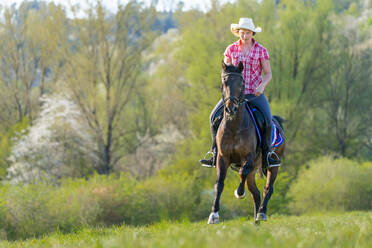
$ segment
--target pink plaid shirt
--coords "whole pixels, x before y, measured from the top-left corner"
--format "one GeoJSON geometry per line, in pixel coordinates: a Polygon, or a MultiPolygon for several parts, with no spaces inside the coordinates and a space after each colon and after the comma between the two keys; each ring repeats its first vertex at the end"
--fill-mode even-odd
{"type": "Polygon", "coordinates": [[[227,57],[232,61],[233,66],[238,66],[240,61],[243,63],[244,67],[242,74],[245,81],[245,94],[254,94],[256,89],[262,82],[262,68],[261,61],[265,60],[269,60],[269,56],[267,50],[255,40],[253,39],[254,44],[248,53],[246,54],[243,53],[240,47],[241,45],[241,39],[235,42],[227,47],[223,55],[227,57]]]}

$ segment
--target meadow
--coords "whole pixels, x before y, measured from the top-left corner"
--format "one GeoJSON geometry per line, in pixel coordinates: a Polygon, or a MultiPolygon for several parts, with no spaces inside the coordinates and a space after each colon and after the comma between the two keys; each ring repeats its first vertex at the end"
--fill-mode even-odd
{"type": "MultiPolygon", "coordinates": [[[[163,11],[138,1],[126,1],[114,12],[108,9],[103,0],[92,1],[84,16],[70,17],[69,13],[79,13],[78,7],[59,4],[52,0],[24,0],[20,5],[0,6],[0,110],[0,247],[273,247],[372,247],[372,125],[372,2],[363,0],[326,0],[318,1],[296,0],[263,0],[213,1],[210,10],[184,9],[181,1],[160,0],[151,2],[172,2],[178,6],[163,11]],[[255,226],[252,219],[253,208],[251,199],[237,200],[233,193],[239,182],[238,174],[229,170],[221,200],[221,225],[206,225],[213,198],[216,170],[202,168],[198,162],[211,146],[209,114],[221,97],[221,63],[226,46],[238,40],[230,31],[230,24],[238,22],[240,17],[251,17],[263,30],[253,38],[268,50],[272,79],[265,92],[272,113],[284,118],[286,149],[268,209],[269,221],[255,226]]],[[[257,173],[256,181],[261,194],[267,179],[257,173]]]]}
{"type": "Polygon", "coordinates": [[[97,247],[218,247],[345,247],[372,247],[372,241],[372,212],[358,212],[334,213],[295,216],[277,215],[270,216],[269,221],[256,226],[250,218],[239,218],[234,220],[224,221],[218,225],[207,225],[206,221],[192,222],[185,220],[178,222],[172,222],[162,221],[156,224],[137,227],[123,225],[111,228],[87,228],[79,230],[71,234],[54,233],[40,238],[14,242],[4,241],[0,243],[0,247],[14,248],[19,247],[97,247]]]}

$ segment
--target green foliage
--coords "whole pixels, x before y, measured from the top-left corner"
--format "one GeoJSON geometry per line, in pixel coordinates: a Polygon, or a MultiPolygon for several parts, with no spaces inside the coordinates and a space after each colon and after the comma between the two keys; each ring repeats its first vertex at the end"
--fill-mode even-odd
{"type": "Polygon", "coordinates": [[[0,83],[0,106],[3,111],[0,116],[3,125],[9,128],[17,122],[21,122],[25,116],[32,122],[33,118],[38,114],[40,104],[39,99],[43,94],[50,91],[50,84],[56,84],[61,75],[61,69],[64,65],[67,46],[68,35],[66,31],[66,24],[67,20],[65,12],[62,6],[53,3],[37,2],[33,3],[25,1],[17,7],[5,7],[1,12],[2,16],[1,27],[2,36],[0,49],[0,53],[3,63],[1,68],[0,83]],[[32,5],[37,5],[37,11],[31,6],[32,5]]]}
{"type": "Polygon", "coordinates": [[[96,176],[87,181],[83,179],[67,179],[62,181],[60,186],[53,186],[41,183],[35,185],[13,186],[8,185],[1,188],[0,216],[0,220],[3,224],[1,228],[2,231],[8,239],[26,238],[32,236],[39,236],[52,231],[69,232],[76,231],[82,227],[90,225],[111,224],[117,224],[123,222],[123,218],[122,213],[128,201],[127,198],[133,190],[134,185],[134,181],[127,176],[123,175],[117,178],[112,177],[102,177],[96,176]]]}
{"type": "MultiPolygon", "coordinates": [[[[190,174],[186,171],[177,171],[162,170],[160,175],[141,182],[123,174],[119,176],[101,176],[95,175],[88,180],[82,179],[63,179],[60,185],[54,186],[44,183],[32,185],[5,185],[0,188],[0,221],[3,238],[12,239],[27,238],[33,236],[40,236],[57,230],[62,233],[69,232],[74,232],[84,227],[90,226],[127,224],[132,225],[142,225],[171,220],[179,220],[196,221],[206,218],[209,214],[214,195],[213,190],[214,170],[205,170],[204,177],[194,173],[190,174]]],[[[229,171],[229,177],[226,182],[226,188],[222,200],[221,214],[225,220],[242,216],[252,216],[253,209],[249,197],[243,201],[237,201],[233,195],[233,191],[237,185],[239,176],[236,172],[229,171]]],[[[278,179],[278,183],[269,208],[269,213],[288,213],[286,193],[290,180],[287,174],[283,172],[278,179]]],[[[258,186],[262,189],[265,183],[264,179],[258,178],[258,186]]]]}
{"type": "Polygon", "coordinates": [[[123,211],[127,217],[126,223],[133,224],[140,224],[153,223],[162,220],[167,220],[188,219],[192,220],[199,219],[208,214],[208,210],[200,206],[203,201],[201,198],[201,187],[197,183],[194,178],[183,173],[179,173],[168,177],[155,177],[148,180],[142,184],[138,184],[132,196],[130,211],[123,211]]]}
{"type": "MultiPolygon", "coordinates": [[[[269,50],[273,79],[264,91],[270,102],[273,114],[279,114],[287,120],[286,127],[287,149],[289,151],[286,157],[287,167],[296,170],[302,162],[329,152],[335,153],[348,157],[364,157],[371,148],[360,149],[361,144],[368,144],[366,137],[368,130],[364,125],[370,122],[371,111],[369,107],[371,87],[367,85],[370,81],[370,70],[367,64],[372,60],[367,35],[371,33],[362,28],[362,21],[355,19],[344,21],[344,15],[334,16],[335,1],[308,1],[286,0],[277,5],[272,1],[263,1],[259,4],[253,1],[239,1],[234,4],[227,4],[220,8],[213,8],[205,15],[185,23],[182,18],[189,18],[193,13],[186,13],[180,17],[182,40],[179,44],[176,58],[186,69],[183,75],[191,85],[185,90],[186,106],[190,129],[197,139],[209,139],[208,115],[220,96],[219,61],[226,46],[236,39],[229,30],[228,24],[236,22],[240,16],[252,16],[257,26],[263,27],[263,32],[256,34],[255,38],[269,50]],[[349,32],[345,31],[347,25],[352,27],[349,32]]],[[[344,1],[348,8],[354,8],[359,1],[344,1]]]]}
{"type": "Polygon", "coordinates": [[[310,162],[307,169],[303,168],[299,173],[297,180],[290,188],[289,196],[292,200],[290,207],[293,213],[318,212],[333,211],[366,210],[371,209],[372,205],[372,187],[370,180],[372,173],[372,168],[371,163],[366,163],[361,166],[357,163],[347,159],[332,159],[329,157],[324,157],[310,162]]]}
{"type": "Polygon", "coordinates": [[[342,12],[348,12],[352,9],[354,9],[361,5],[361,0],[333,0],[334,5],[335,7],[335,11],[339,13],[342,12]]]}
{"type": "Polygon", "coordinates": [[[72,232],[86,226],[109,225],[125,223],[139,225],[157,222],[164,220],[188,219],[193,220],[198,220],[208,215],[209,209],[204,206],[206,202],[211,203],[203,198],[201,186],[195,178],[184,173],[180,173],[169,176],[154,177],[143,182],[139,182],[128,176],[123,174],[119,177],[115,176],[94,176],[88,180],[82,179],[64,179],[58,187],[42,183],[33,185],[5,185],[0,188],[0,220],[1,228],[0,233],[6,238],[10,239],[25,238],[33,236],[39,236],[57,230],[61,232],[72,232]]]}

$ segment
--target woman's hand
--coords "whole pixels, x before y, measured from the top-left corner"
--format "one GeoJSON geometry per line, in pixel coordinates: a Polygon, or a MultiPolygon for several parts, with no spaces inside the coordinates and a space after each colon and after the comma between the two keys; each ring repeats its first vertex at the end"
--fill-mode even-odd
{"type": "Polygon", "coordinates": [[[227,65],[232,65],[232,62],[230,58],[225,56],[224,59],[224,63],[227,65]]]}
{"type": "Polygon", "coordinates": [[[261,96],[259,95],[263,94],[264,90],[264,86],[262,83],[256,88],[255,92],[255,96],[261,96]]]}

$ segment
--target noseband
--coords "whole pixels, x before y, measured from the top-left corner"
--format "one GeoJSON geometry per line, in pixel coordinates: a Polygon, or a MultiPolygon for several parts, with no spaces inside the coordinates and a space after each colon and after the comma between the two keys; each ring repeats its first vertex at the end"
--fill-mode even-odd
{"type": "Polygon", "coordinates": [[[227,76],[234,75],[236,75],[240,76],[241,89],[241,93],[239,97],[240,98],[238,98],[234,96],[230,96],[226,98],[224,97],[223,90],[222,91],[222,98],[224,107],[226,108],[226,101],[230,100],[231,101],[232,101],[235,106],[239,107],[244,101],[244,87],[245,87],[243,75],[242,77],[241,73],[231,72],[230,73],[226,73],[227,76]]]}

